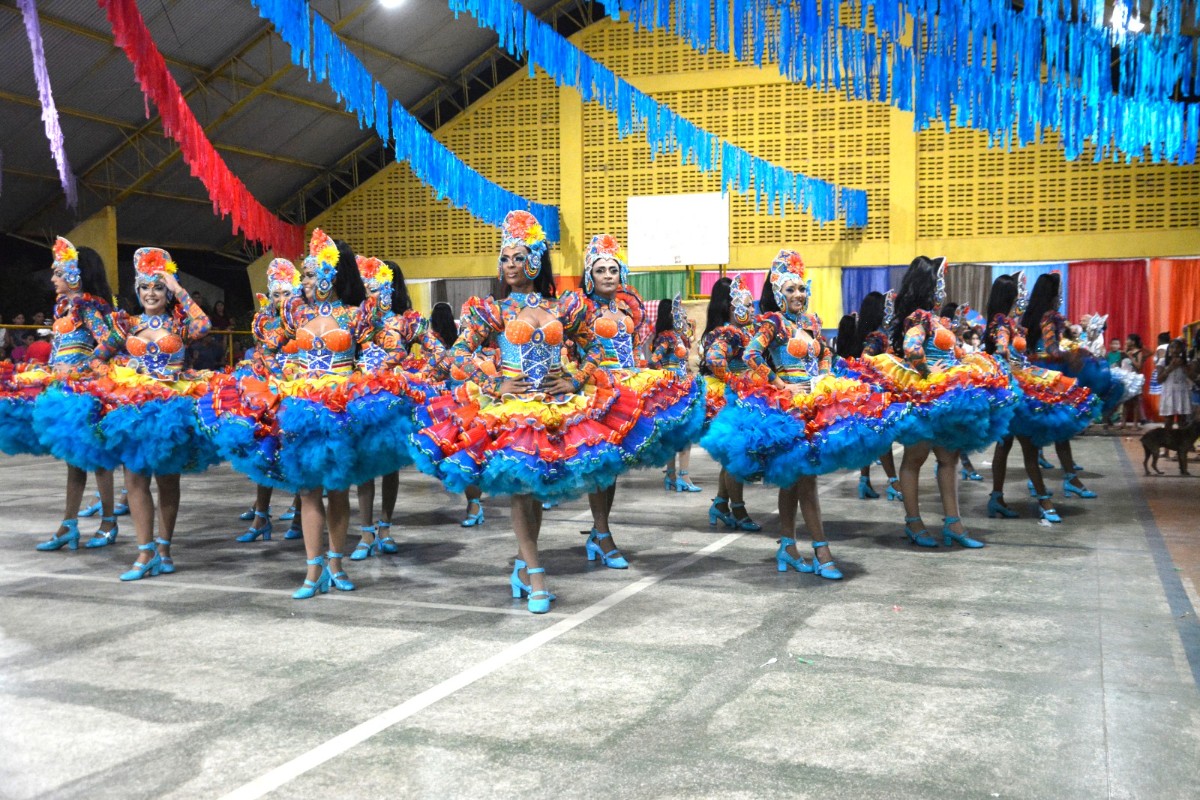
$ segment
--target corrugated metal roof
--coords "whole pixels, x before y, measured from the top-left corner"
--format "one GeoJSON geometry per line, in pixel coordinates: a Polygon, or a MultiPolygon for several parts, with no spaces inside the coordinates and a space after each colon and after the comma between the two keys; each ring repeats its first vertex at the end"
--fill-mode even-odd
{"type": "MultiPolygon", "coordinates": [[[[125,55],[112,45],[109,22],[94,0],[58,0],[38,4],[49,71],[71,165],[81,180],[79,209],[67,211],[42,125],[28,44],[19,9],[0,4],[0,93],[0,142],[5,168],[0,206],[0,231],[47,238],[95,212],[117,194],[138,183],[138,190],[118,205],[118,228],[123,242],[162,242],[216,248],[231,241],[230,222],[215,217],[208,205],[176,198],[208,199],[204,188],[177,157],[172,165],[159,165],[178,148],[164,137],[157,120],[148,125],[146,103],[125,55]]],[[[310,83],[303,70],[291,66],[289,50],[247,0],[146,0],[139,4],[148,26],[193,111],[215,144],[272,155],[275,160],[226,150],[226,162],[262,203],[274,209],[369,138],[324,84],[310,83]],[[266,92],[255,88],[275,72],[282,73],[266,92]]],[[[400,102],[411,106],[445,83],[452,84],[460,71],[495,43],[497,37],[466,16],[456,21],[442,0],[411,0],[395,9],[383,9],[376,0],[317,0],[312,7],[337,26],[349,47],[400,102]]],[[[554,0],[536,0],[525,5],[536,12],[549,7],[554,0]]]]}

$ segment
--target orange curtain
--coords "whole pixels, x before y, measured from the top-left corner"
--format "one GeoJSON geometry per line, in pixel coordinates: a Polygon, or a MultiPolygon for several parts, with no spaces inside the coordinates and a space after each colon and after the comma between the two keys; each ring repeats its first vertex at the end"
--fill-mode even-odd
{"type": "Polygon", "coordinates": [[[1150,264],[1151,318],[1156,332],[1167,331],[1172,338],[1181,335],[1184,326],[1200,319],[1200,259],[1153,259],[1150,264]]]}

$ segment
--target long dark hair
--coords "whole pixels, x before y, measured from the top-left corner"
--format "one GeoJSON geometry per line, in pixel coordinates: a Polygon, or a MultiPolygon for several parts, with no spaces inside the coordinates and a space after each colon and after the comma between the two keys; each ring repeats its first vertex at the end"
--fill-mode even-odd
{"type": "Polygon", "coordinates": [[[103,262],[98,252],[89,247],[84,246],[77,249],[79,270],[81,278],[80,283],[80,291],[94,296],[103,300],[107,303],[112,303],[112,293],[103,262]]]}
{"type": "Polygon", "coordinates": [[[658,300],[655,330],[655,336],[666,331],[670,331],[674,329],[672,310],[672,300],[668,299],[658,300]]]}
{"type": "Polygon", "coordinates": [[[957,311],[959,304],[956,302],[951,301],[945,303],[941,308],[938,313],[940,317],[948,319],[953,319],[954,315],[957,311]]]}
{"type": "Polygon", "coordinates": [[[1037,280],[1030,295],[1028,304],[1021,323],[1026,329],[1027,348],[1031,352],[1035,351],[1041,339],[1041,323],[1044,316],[1047,312],[1057,310],[1056,300],[1061,283],[1061,277],[1056,273],[1043,273],[1037,280]]]}
{"type": "Polygon", "coordinates": [[[730,321],[731,305],[731,279],[727,277],[721,277],[713,286],[711,292],[706,314],[706,324],[701,339],[716,328],[725,325],[730,321]]]}
{"type": "Polygon", "coordinates": [[[457,339],[458,333],[451,306],[445,302],[439,302],[432,308],[429,320],[431,329],[447,348],[453,345],[457,339]]]}
{"type": "Polygon", "coordinates": [[[858,351],[854,356],[860,356],[866,336],[883,328],[886,297],[882,292],[872,291],[865,296],[860,305],[855,333],[855,345],[858,351]]]}
{"type": "Polygon", "coordinates": [[[854,314],[845,314],[839,322],[835,342],[836,354],[844,358],[856,358],[862,355],[862,343],[857,337],[858,322],[854,314]]]}
{"type": "Polygon", "coordinates": [[[775,312],[781,312],[782,310],[776,301],[772,285],[768,275],[763,285],[760,295],[760,312],[765,314],[775,312]]]}
{"type": "Polygon", "coordinates": [[[997,276],[991,287],[986,312],[986,325],[984,339],[985,351],[989,354],[995,354],[996,344],[994,340],[995,328],[995,318],[999,315],[1005,315],[1009,314],[1016,300],[1018,293],[1018,278],[1014,275],[1005,275],[997,276]]]}
{"type": "Polygon", "coordinates": [[[896,298],[895,309],[896,328],[892,331],[892,345],[895,352],[903,352],[904,326],[908,317],[917,310],[932,310],[935,300],[937,270],[934,261],[925,256],[917,256],[903,276],[896,298]]]}
{"type": "Polygon", "coordinates": [[[401,314],[411,309],[412,304],[403,272],[399,265],[391,260],[383,262],[392,269],[393,277],[392,311],[396,313],[401,314]]]}
{"type": "Polygon", "coordinates": [[[365,301],[367,294],[364,283],[358,270],[355,253],[344,240],[334,240],[338,251],[338,262],[332,288],[340,301],[347,306],[359,306],[365,301]]]}
{"type": "MultiPolygon", "coordinates": [[[[552,267],[550,252],[548,250],[541,256],[541,266],[537,277],[533,279],[534,291],[549,299],[557,298],[557,292],[552,267]]],[[[510,285],[501,278],[500,280],[501,286],[501,298],[508,297],[512,290],[510,285]]]]}

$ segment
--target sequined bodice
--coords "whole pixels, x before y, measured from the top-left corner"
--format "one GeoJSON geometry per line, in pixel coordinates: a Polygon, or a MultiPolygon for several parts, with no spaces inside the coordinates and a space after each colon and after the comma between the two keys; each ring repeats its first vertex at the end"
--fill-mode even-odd
{"type": "Polygon", "coordinates": [[[942,367],[956,363],[957,359],[955,352],[956,337],[953,332],[939,320],[934,318],[932,335],[927,336],[924,343],[924,348],[927,364],[942,367]]]}
{"type": "Polygon", "coordinates": [[[602,315],[595,320],[592,327],[597,342],[601,345],[603,352],[600,367],[610,369],[635,369],[634,346],[631,320],[624,315],[612,316],[602,315]]]}
{"type": "Polygon", "coordinates": [[[784,317],[789,338],[782,342],[778,336],[771,344],[769,350],[777,377],[788,383],[808,383],[820,374],[820,343],[806,334],[794,320],[784,317]]]}
{"type": "Polygon", "coordinates": [[[297,330],[296,341],[296,359],[303,369],[310,374],[347,373],[354,371],[354,342],[349,332],[341,328],[333,328],[317,333],[306,327],[297,330]]]}
{"type": "Polygon", "coordinates": [[[539,320],[531,310],[523,309],[515,317],[507,322],[502,336],[498,337],[499,341],[502,374],[510,379],[524,375],[533,389],[539,388],[548,375],[559,372],[564,331],[561,323],[558,319],[539,320]]]}
{"type": "Polygon", "coordinates": [[[82,323],[70,316],[56,318],[52,326],[53,335],[51,355],[48,363],[52,366],[64,366],[73,367],[87,364],[97,344],[89,331],[82,323]]]}

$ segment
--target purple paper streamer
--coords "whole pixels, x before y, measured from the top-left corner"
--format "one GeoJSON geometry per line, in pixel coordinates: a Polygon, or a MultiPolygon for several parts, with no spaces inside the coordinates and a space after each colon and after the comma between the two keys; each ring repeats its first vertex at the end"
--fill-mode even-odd
{"type": "Polygon", "coordinates": [[[76,183],[66,156],[63,136],[51,90],[50,81],[46,65],[40,25],[34,0],[18,0],[18,5],[22,12],[31,49],[34,73],[37,82],[46,134],[59,174],[62,187],[65,193],[68,207],[73,208],[77,205],[76,183]]]}

